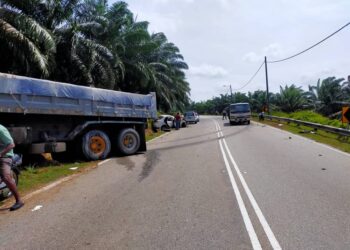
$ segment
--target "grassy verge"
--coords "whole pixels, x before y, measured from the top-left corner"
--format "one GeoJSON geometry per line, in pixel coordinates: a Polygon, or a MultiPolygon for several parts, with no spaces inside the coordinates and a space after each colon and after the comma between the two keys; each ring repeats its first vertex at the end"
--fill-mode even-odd
{"type": "Polygon", "coordinates": [[[164,134],[164,132],[159,130],[157,131],[159,132],[153,132],[152,129],[146,129],[146,141],[149,141],[163,134],[164,134]]]}
{"type": "Polygon", "coordinates": [[[346,124],[341,124],[343,123],[339,120],[335,119],[330,119],[317,113],[312,111],[305,110],[303,111],[299,111],[291,113],[287,113],[278,111],[274,111],[273,110],[272,115],[282,117],[290,118],[294,119],[299,120],[316,123],[324,125],[328,125],[330,126],[343,128],[346,127],[346,124]]]}
{"type": "MultiPolygon", "coordinates": [[[[329,132],[319,130],[315,131],[312,128],[304,126],[299,126],[295,124],[291,123],[282,122],[265,120],[266,121],[259,121],[259,122],[293,133],[313,140],[333,147],[346,152],[350,153],[350,143],[349,137],[337,135],[329,132]]],[[[259,119],[255,118],[253,120],[257,121],[259,119]]]]}
{"type": "Polygon", "coordinates": [[[97,162],[86,162],[82,163],[78,163],[64,164],[56,166],[38,167],[34,167],[30,166],[21,171],[19,178],[19,189],[20,193],[24,194],[39,188],[56,180],[73,174],[80,173],[84,171],[89,168],[96,166],[97,162]],[[69,168],[77,168],[76,170],[72,170],[69,168]]]}

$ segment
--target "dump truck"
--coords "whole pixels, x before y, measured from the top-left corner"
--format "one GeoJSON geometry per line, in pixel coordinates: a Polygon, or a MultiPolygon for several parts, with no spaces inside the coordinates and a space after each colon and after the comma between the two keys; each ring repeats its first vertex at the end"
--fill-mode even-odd
{"type": "Polygon", "coordinates": [[[0,123],[8,128],[15,142],[17,151],[30,154],[52,153],[56,157],[80,154],[89,160],[104,159],[113,153],[126,155],[130,155],[140,151],[146,151],[145,129],[147,125],[147,119],[157,119],[156,100],[155,93],[144,95],[76,85],[20,76],[0,73],[0,123]]]}

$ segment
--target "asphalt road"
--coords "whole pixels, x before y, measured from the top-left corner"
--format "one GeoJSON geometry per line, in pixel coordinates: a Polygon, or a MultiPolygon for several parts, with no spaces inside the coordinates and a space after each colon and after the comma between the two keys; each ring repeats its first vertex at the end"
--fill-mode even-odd
{"type": "Polygon", "coordinates": [[[257,124],[232,126],[218,118],[202,117],[200,123],[170,133],[149,143],[147,153],[133,156],[112,159],[93,170],[59,186],[30,198],[23,209],[15,212],[0,211],[0,249],[280,249],[350,249],[350,220],[348,215],[350,207],[350,159],[348,155],[309,140],[270,127],[257,124]],[[43,206],[40,210],[31,211],[37,205],[43,206]]]}

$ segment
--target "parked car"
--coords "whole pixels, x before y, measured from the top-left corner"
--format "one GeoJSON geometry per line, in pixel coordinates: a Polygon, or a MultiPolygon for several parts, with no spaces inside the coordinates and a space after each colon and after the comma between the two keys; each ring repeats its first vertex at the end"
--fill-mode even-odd
{"type": "Polygon", "coordinates": [[[195,123],[199,122],[199,114],[198,116],[197,112],[193,111],[188,111],[184,113],[184,118],[187,123],[195,123]]]}
{"type": "MultiPolygon", "coordinates": [[[[170,128],[174,128],[175,126],[175,117],[171,115],[166,115],[166,114],[164,115],[160,115],[156,121],[154,122],[153,127],[155,129],[160,129],[163,131],[170,130],[170,128]]],[[[185,127],[187,126],[186,121],[182,119],[180,125],[181,127],[185,127]]]]}
{"type": "Polygon", "coordinates": [[[197,122],[199,122],[199,116],[197,112],[195,112],[195,117],[197,122]]]}

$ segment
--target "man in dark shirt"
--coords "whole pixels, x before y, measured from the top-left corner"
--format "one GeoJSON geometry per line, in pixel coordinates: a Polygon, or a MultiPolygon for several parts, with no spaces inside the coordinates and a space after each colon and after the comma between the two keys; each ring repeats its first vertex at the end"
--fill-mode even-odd
{"type": "Polygon", "coordinates": [[[175,121],[176,129],[177,131],[180,127],[181,117],[179,111],[175,116],[175,121]]]}
{"type": "Polygon", "coordinates": [[[21,199],[17,190],[16,184],[11,175],[11,169],[12,159],[14,155],[13,150],[15,146],[15,145],[11,136],[9,132],[5,127],[0,124],[0,175],[2,179],[13,194],[16,200],[16,202],[10,209],[11,212],[20,208],[24,205],[23,201],[21,199]]]}

